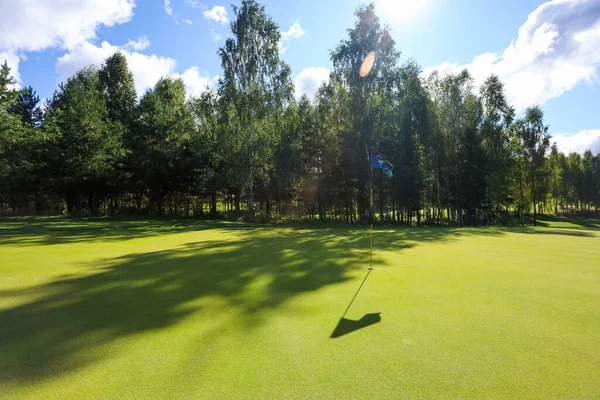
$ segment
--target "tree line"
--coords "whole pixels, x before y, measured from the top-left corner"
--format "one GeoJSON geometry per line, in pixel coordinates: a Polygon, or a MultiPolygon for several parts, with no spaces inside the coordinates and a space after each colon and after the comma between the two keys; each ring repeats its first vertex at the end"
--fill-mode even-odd
{"type": "Polygon", "coordinates": [[[129,214],[249,218],[257,221],[273,219],[314,219],[364,223],[374,214],[375,220],[399,224],[473,225],[515,221],[522,223],[526,215],[544,213],[597,212],[600,201],[600,155],[563,154],[553,145],[540,107],[532,106],[518,119],[498,76],[492,75],[476,90],[470,73],[421,75],[422,69],[414,60],[403,61],[387,26],[380,23],[373,4],[357,8],[355,25],[330,53],[333,69],[328,82],[321,85],[313,99],[295,100],[290,68],[279,56],[279,27],[255,0],[243,0],[231,24],[231,36],[218,51],[223,71],[217,86],[196,97],[187,97],[182,80],[164,77],[139,98],[125,56],[117,51],[99,67],[89,66],[72,75],[43,105],[31,86],[16,91],[6,62],[0,70],[0,210],[5,213],[74,213],[129,214]],[[369,147],[376,146],[395,167],[391,180],[369,170],[369,147]],[[362,79],[358,72],[363,58],[373,50],[377,57],[371,74],[362,79]],[[370,213],[369,187],[374,188],[374,210],[370,213]]]}

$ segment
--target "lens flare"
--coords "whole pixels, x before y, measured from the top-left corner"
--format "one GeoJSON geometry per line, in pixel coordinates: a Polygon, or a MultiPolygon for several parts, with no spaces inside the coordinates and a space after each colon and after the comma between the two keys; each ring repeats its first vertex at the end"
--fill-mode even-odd
{"type": "Polygon", "coordinates": [[[363,78],[367,76],[370,72],[373,66],[375,59],[375,54],[377,54],[373,51],[366,56],[361,65],[359,72],[360,77],[363,78]]]}

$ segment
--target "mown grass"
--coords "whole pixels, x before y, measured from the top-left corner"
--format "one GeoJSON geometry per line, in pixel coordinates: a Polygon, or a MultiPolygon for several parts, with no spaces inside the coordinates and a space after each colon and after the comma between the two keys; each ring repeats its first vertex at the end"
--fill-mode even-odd
{"type": "Polygon", "coordinates": [[[183,398],[303,398],[326,399],[355,398],[596,398],[600,397],[600,232],[591,222],[546,219],[539,228],[440,228],[400,229],[378,228],[375,234],[374,270],[368,277],[339,327],[338,323],[368,271],[368,230],[362,227],[268,226],[188,221],[7,219],[0,221],[0,398],[183,398]]]}

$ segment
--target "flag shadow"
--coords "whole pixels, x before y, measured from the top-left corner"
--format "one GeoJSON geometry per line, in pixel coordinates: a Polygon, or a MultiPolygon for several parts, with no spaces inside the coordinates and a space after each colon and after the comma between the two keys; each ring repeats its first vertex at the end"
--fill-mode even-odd
{"type": "Polygon", "coordinates": [[[355,300],[373,269],[370,268],[343,314],[331,335],[330,338],[337,338],[347,334],[380,322],[381,318],[380,313],[368,313],[358,320],[352,320],[345,318],[345,317],[355,300]]]}
{"type": "Polygon", "coordinates": [[[330,337],[331,338],[337,338],[360,329],[373,325],[381,321],[381,313],[368,313],[358,320],[352,320],[342,317],[330,337]]]}

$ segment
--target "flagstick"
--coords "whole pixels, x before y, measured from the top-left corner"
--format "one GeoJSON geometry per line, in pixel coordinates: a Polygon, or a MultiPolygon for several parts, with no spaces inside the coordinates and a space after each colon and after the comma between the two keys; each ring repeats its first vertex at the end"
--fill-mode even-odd
{"type": "Polygon", "coordinates": [[[373,201],[373,189],[371,185],[370,192],[370,205],[371,209],[370,238],[370,250],[369,254],[370,262],[369,270],[373,270],[374,269],[372,265],[372,259],[373,229],[373,220],[374,216],[373,201]]]}

